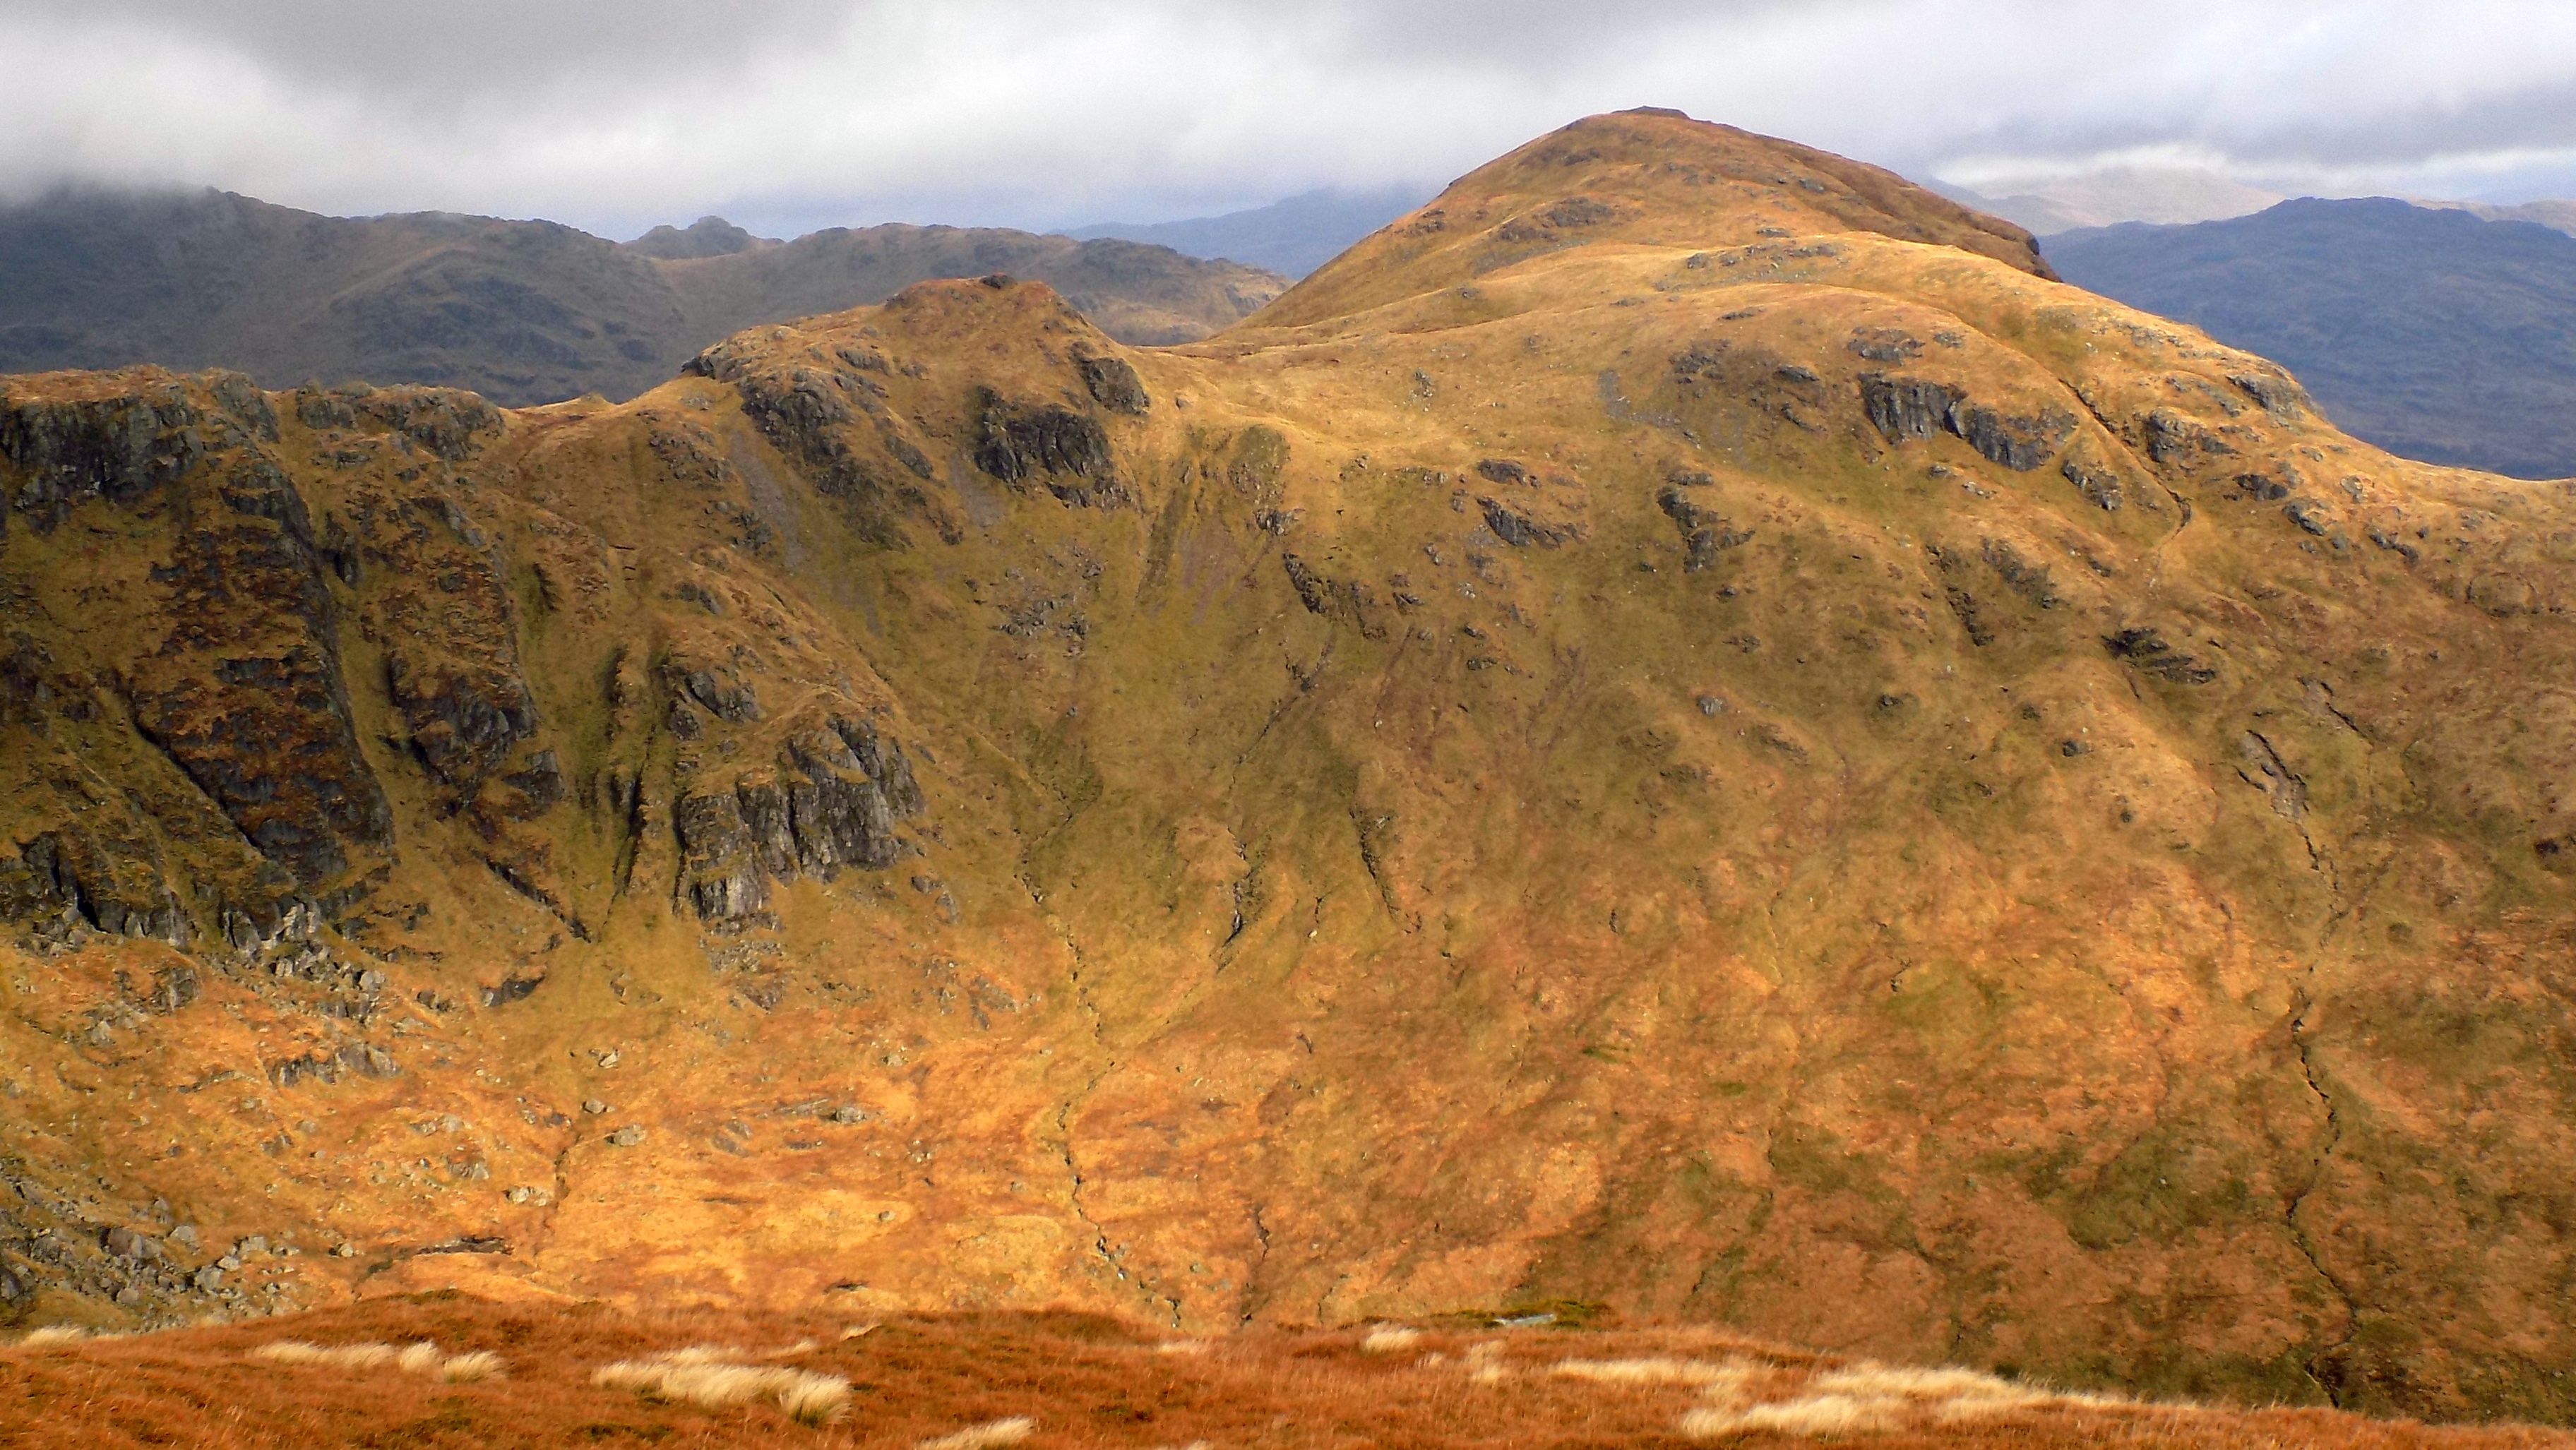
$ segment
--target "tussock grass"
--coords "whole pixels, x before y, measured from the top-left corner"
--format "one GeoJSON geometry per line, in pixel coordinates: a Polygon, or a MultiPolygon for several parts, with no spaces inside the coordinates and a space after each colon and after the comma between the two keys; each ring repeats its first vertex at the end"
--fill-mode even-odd
{"type": "Polygon", "coordinates": [[[1566,1359],[1551,1367],[1551,1375],[1622,1385],[1681,1385],[1699,1387],[1740,1386],[1753,1374],[1754,1367],[1740,1360],[1708,1361],[1667,1357],[1616,1359],[1566,1359]]]}
{"type": "Polygon", "coordinates": [[[847,1379],[777,1366],[740,1363],[741,1352],[695,1345],[633,1361],[617,1361],[595,1370],[591,1380],[600,1386],[632,1391],[652,1398],[717,1408],[767,1401],[802,1424],[818,1425],[835,1421],[846,1412],[850,1389],[847,1379]]]}
{"type": "Polygon", "coordinates": [[[1973,1370],[1953,1367],[1920,1368],[1865,1362],[1809,1374],[1792,1397],[1747,1404],[1743,1379],[1708,1384],[1702,1397],[1709,1403],[1685,1413],[1677,1426],[1686,1437],[1708,1439],[1761,1431],[1815,1438],[1869,1433],[1925,1424],[1954,1425],[2023,1410],[2050,1408],[2133,1409],[2136,1402],[2109,1396],[2065,1393],[2015,1383],[1973,1370]]]}
{"type": "Polygon", "coordinates": [[[948,1435],[920,1442],[915,1450],[989,1450],[994,1447],[1016,1444],[1028,1438],[1035,1426],[1029,1417],[1021,1416],[996,1420],[964,1428],[948,1435]]]}
{"type": "Polygon", "coordinates": [[[1503,1361],[1504,1346],[1499,1340],[1486,1340],[1471,1346],[1463,1357],[1472,1383],[1489,1385],[1501,1383],[1509,1377],[1509,1371],[1503,1361]]]}
{"type": "Polygon", "coordinates": [[[1769,1402],[1737,1408],[1702,1407],[1683,1414],[1678,1427],[1687,1438],[1710,1439],[1757,1430],[1809,1437],[1825,1437],[1884,1431],[1897,1428],[1896,1401],[1862,1399],[1842,1394],[1812,1394],[1790,1400],[1769,1402]]]}
{"type": "Polygon", "coordinates": [[[75,1325],[52,1325],[33,1330],[18,1340],[19,1347],[36,1348],[66,1345],[82,1341],[91,1337],[89,1331],[75,1325]]]}
{"type": "Polygon", "coordinates": [[[1210,1343],[1202,1338],[1158,1342],[1154,1347],[1156,1353],[1168,1355],[1196,1355],[1205,1353],[1210,1347],[1210,1343]]]}
{"type": "Polygon", "coordinates": [[[1393,1325],[1377,1325],[1360,1342],[1360,1350],[1369,1353],[1394,1353],[1409,1349],[1419,1342],[1422,1336],[1420,1331],[1409,1327],[1393,1325]]]}
{"type": "Polygon", "coordinates": [[[499,1355],[490,1351],[472,1351],[447,1358],[439,1367],[440,1378],[450,1383],[476,1383],[501,1378],[505,1373],[505,1364],[499,1355]]]}
{"type": "Polygon", "coordinates": [[[1866,1399],[2038,1402],[2051,1398],[2050,1394],[1963,1367],[1923,1368],[1889,1366],[1871,1363],[1819,1373],[1808,1382],[1813,1392],[1845,1394],[1866,1399]]]}
{"type": "Polygon", "coordinates": [[[299,1340],[274,1341],[250,1351],[252,1358],[275,1365],[365,1372],[390,1366],[404,1373],[434,1376],[450,1383],[476,1383],[503,1377],[507,1365],[498,1354],[488,1351],[472,1351],[452,1356],[444,1354],[433,1341],[417,1341],[401,1347],[379,1342],[364,1342],[328,1347],[299,1340]]]}
{"type": "Polygon", "coordinates": [[[278,1365],[354,1370],[374,1369],[394,1361],[397,1352],[392,1345],[372,1342],[327,1347],[298,1340],[286,1340],[265,1344],[251,1351],[251,1358],[278,1365]]]}

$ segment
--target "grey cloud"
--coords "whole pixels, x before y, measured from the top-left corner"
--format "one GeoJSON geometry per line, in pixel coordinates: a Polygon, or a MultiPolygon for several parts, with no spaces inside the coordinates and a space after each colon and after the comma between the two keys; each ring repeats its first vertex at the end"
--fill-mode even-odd
{"type": "Polygon", "coordinates": [[[1437,183],[1585,111],[1665,103],[1921,173],[1964,177],[2074,167],[2138,151],[2178,154],[2269,181],[2357,187],[2443,177],[2561,174],[2576,166],[2576,8],[2481,0],[2430,7],[2387,0],[1486,0],[774,0],[729,6],[694,0],[454,0],[451,4],[290,4],[264,0],[0,0],[0,187],[22,190],[60,179],[212,184],[330,211],[436,208],[547,215],[611,232],[720,209],[779,229],[890,218],[1047,224],[1254,203],[1319,184],[1437,183]]]}

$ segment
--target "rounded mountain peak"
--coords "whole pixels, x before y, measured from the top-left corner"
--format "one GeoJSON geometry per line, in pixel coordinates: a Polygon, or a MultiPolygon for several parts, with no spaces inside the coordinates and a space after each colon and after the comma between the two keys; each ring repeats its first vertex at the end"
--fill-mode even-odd
{"type": "Polygon", "coordinates": [[[2030,232],[1937,195],[1888,171],[1813,148],[1693,118],[1677,110],[1649,107],[1586,117],[1530,142],[1457,180],[1429,203],[1356,244],[1259,314],[1260,324],[1298,326],[1445,287],[1548,253],[1599,241],[1698,248],[1746,246],[1773,239],[1857,231],[1967,250],[2053,280],[2030,232]]]}

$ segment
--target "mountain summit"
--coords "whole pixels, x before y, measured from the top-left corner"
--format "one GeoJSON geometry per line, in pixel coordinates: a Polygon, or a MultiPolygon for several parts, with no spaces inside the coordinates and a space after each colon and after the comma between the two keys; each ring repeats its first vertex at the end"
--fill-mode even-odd
{"type": "Polygon", "coordinates": [[[2396,460],[2333,430],[2280,367],[2054,281],[2024,234],[1863,165],[1664,112],[1589,118],[1479,170],[1223,334],[1161,351],[1117,344],[1046,286],[1003,276],[921,283],[875,306],[740,332],[636,400],[509,411],[434,388],[261,389],[237,374],[59,373],[0,382],[0,796],[5,806],[0,1302],[15,1317],[160,1320],[436,1285],[818,1309],[1079,1304],[1195,1331],[1465,1311],[1715,1322],[1795,1342],[2161,1392],[2562,1421],[2576,1414],[2570,957],[2576,503],[2562,491],[2396,460]],[[252,1235],[296,1258],[216,1258],[252,1235]]]}

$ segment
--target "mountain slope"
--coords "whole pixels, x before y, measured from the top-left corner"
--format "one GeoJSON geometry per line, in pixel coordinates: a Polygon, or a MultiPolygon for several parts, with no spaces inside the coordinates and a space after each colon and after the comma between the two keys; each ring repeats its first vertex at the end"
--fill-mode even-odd
{"type": "Polygon", "coordinates": [[[932,281],[878,306],[738,334],[636,401],[506,412],[439,390],[257,392],[238,377],[137,371],[8,379],[0,410],[5,959],[0,1300],[15,1317],[158,1319],[445,1285],[832,1313],[1070,1303],[1200,1330],[1512,1308],[1727,1324],[1787,1341],[2159,1392],[2564,1421],[2576,1413],[2569,983],[2571,502],[2559,491],[2399,461],[2335,432],[2277,366],[2052,280],[2024,235],[1848,161],[1662,113],[1587,119],[1497,161],[1209,342],[1124,350],[1036,283],[932,281]],[[213,1255],[246,1234],[302,1250],[245,1278],[213,1255]]]}
{"type": "Polygon", "coordinates": [[[2046,253],[2073,282],[2139,307],[2194,323],[2224,341],[2277,358],[2298,373],[2337,422],[2356,436],[2407,456],[2539,479],[2576,475],[2576,237],[2528,222],[2482,220],[2464,211],[2426,209],[2387,199],[2323,201],[2288,202],[2254,216],[2179,228],[2123,227],[2051,237],[2046,253]]]}
{"type": "Polygon", "coordinates": [[[1213,216],[1143,224],[1110,223],[1075,229],[1067,234],[1082,239],[1113,238],[1164,246],[1189,255],[1235,261],[1293,278],[1305,276],[1354,243],[1421,203],[1422,190],[1397,187],[1355,191],[1319,190],[1291,197],[1267,206],[1213,216]]]}
{"type": "Polygon", "coordinates": [[[0,210],[0,368],[21,371],[145,363],[244,370],[269,387],[360,379],[467,387],[506,404],[538,404],[594,392],[622,400],[655,385],[706,344],[747,326],[879,300],[919,280],[1011,269],[1057,285],[1115,336],[1152,345],[1204,336],[1265,302],[1283,283],[1265,273],[1120,241],[1082,243],[1012,231],[895,226],[822,232],[777,245],[704,220],[685,233],[667,227],[624,247],[556,224],[428,214],[357,219],[322,217],[223,193],[133,196],[66,192],[0,210]]]}

